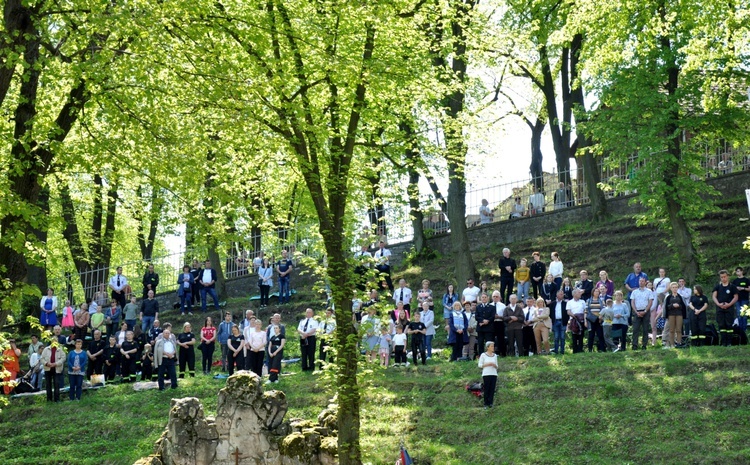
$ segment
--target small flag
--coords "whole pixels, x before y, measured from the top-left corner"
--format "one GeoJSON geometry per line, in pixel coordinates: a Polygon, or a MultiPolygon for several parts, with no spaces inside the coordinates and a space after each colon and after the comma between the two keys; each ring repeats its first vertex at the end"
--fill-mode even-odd
{"type": "Polygon", "coordinates": [[[401,446],[400,451],[401,461],[401,465],[413,465],[413,461],[407,451],[403,446],[401,446]]]}

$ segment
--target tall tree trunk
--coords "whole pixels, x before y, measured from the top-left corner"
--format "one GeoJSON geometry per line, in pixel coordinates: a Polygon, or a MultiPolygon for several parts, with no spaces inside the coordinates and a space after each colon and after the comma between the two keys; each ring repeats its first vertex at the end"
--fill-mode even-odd
{"type": "Polygon", "coordinates": [[[381,172],[378,168],[379,158],[373,157],[372,162],[373,174],[365,177],[369,182],[370,200],[370,204],[368,208],[368,217],[370,224],[371,232],[380,238],[387,238],[387,224],[385,214],[383,198],[380,193],[380,184],[383,178],[381,172]]]}
{"type": "Polygon", "coordinates": [[[407,188],[410,210],[410,218],[412,223],[413,233],[413,241],[416,254],[419,255],[423,252],[426,246],[426,241],[423,222],[424,216],[420,207],[419,192],[419,173],[417,170],[420,155],[415,145],[414,136],[414,132],[410,123],[405,120],[399,124],[400,129],[404,136],[406,143],[405,154],[405,159],[409,178],[409,182],[407,188]]]}
{"type": "Polygon", "coordinates": [[[134,216],[138,224],[138,242],[143,262],[150,262],[153,255],[154,244],[158,227],[159,217],[163,204],[161,200],[160,191],[159,187],[155,183],[151,185],[151,193],[146,204],[146,196],[143,195],[139,186],[138,191],[138,196],[141,201],[141,210],[136,212],[134,216]]]}
{"type": "Polygon", "coordinates": [[[531,174],[535,192],[543,192],[544,188],[544,177],[542,161],[543,161],[543,154],[541,148],[541,139],[545,125],[544,119],[537,117],[536,121],[533,126],[529,124],[532,132],[531,139],[531,157],[530,172],[531,174]]]}
{"type": "MultiPolygon", "coordinates": [[[[39,265],[33,263],[27,263],[28,273],[28,283],[36,286],[44,293],[48,286],[47,266],[45,264],[39,265]]],[[[45,185],[39,192],[38,209],[45,215],[49,215],[49,188],[45,185]]],[[[46,251],[49,253],[49,249],[46,247],[48,234],[46,226],[32,227],[30,231],[39,243],[44,245],[46,251]]],[[[63,289],[56,289],[56,292],[62,294],[63,289]]]]}
{"type": "MultiPolygon", "coordinates": [[[[566,130],[564,122],[558,117],[555,87],[555,80],[553,76],[550,62],[546,45],[542,45],[539,50],[543,80],[541,90],[545,97],[545,105],[547,112],[547,118],[553,142],[553,147],[555,152],[558,172],[558,181],[563,183],[567,186],[571,186],[570,169],[570,162],[569,164],[570,152],[569,135],[566,138],[566,131],[569,134],[569,129],[566,130]]],[[[567,62],[568,52],[566,47],[563,51],[563,66],[561,68],[561,77],[563,77],[563,95],[567,92],[564,86],[568,83],[567,68],[567,62]]]]}
{"type": "Polygon", "coordinates": [[[215,285],[216,290],[219,300],[227,300],[228,297],[226,285],[226,280],[219,254],[215,246],[210,246],[208,250],[208,258],[210,261],[217,274],[217,279],[215,285]]]}

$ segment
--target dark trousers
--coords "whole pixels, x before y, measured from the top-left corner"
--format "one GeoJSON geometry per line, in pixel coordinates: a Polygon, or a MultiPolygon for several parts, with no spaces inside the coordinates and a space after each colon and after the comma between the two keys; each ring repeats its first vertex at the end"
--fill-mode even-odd
{"type": "Polygon", "coordinates": [[[695,346],[701,346],[705,343],[706,339],[705,333],[707,321],[706,312],[704,311],[697,315],[696,316],[693,310],[689,310],[689,319],[691,326],[691,331],[693,343],[691,343],[695,346]]]}
{"type": "Polygon", "coordinates": [[[591,352],[593,351],[594,339],[597,338],[597,348],[599,352],[606,352],[606,345],[604,341],[604,337],[603,328],[600,322],[597,320],[594,324],[589,320],[588,346],[588,351],[591,352]]]}
{"type": "Polygon", "coordinates": [[[227,369],[230,376],[234,373],[236,364],[236,370],[240,370],[244,369],[244,355],[242,349],[236,354],[231,350],[227,350],[227,369]]]}
{"type": "MultiPolygon", "coordinates": [[[[275,356],[270,356],[269,352],[269,378],[271,382],[277,381],[280,373],[281,367],[281,362],[283,358],[283,350],[278,352],[275,356]]],[[[272,351],[277,350],[277,347],[272,347],[272,351]]]]}
{"type": "Polygon", "coordinates": [[[262,377],[262,371],[265,352],[261,350],[257,352],[251,350],[247,352],[246,363],[246,369],[254,372],[260,377],[262,377]]]}
{"type": "Polygon", "coordinates": [[[509,356],[521,355],[523,350],[523,331],[521,327],[517,329],[508,329],[507,331],[508,337],[507,352],[509,356]],[[516,350],[517,347],[518,353],[516,350]]]}
{"type": "Polygon", "coordinates": [[[260,288],[260,305],[264,305],[267,306],[269,305],[269,301],[270,287],[269,285],[261,285],[260,288]]]}
{"type": "Polygon", "coordinates": [[[496,387],[497,379],[497,375],[488,375],[483,377],[483,387],[484,405],[487,407],[491,407],[493,406],[496,387]]]}
{"type": "Polygon", "coordinates": [[[513,277],[500,277],[500,284],[501,290],[500,288],[501,299],[506,305],[509,304],[509,297],[513,290],[514,281],[513,277]]]}
{"type": "Polygon", "coordinates": [[[426,349],[423,341],[421,337],[420,338],[412,336],[411,347],[413,359],[413,363],[417,366],[417,356],[419,355],[421,356],[422,364],[425,365],[426,363],[426,349]]]}
{"type": "Polygon", "coordinates": [[[189,313],[193,310],[191,305],[192,301],[192,297],[191,293],[187,292],[183,292],[183,293],[180,297],[180,308],[181,314],[189,313]]]}
{"type": "Polygon", "coordinates": [[[213,355],[215,348],[215,342],[210,344],[201,344],[200,349],[202,353],[202,367],[203,373],[208,374],[211,370],[213,359],[213,355]]]}
{"type": "Polygon", "coordinates": [[[104,373],[105,377],[107,381],[111,381],[115,379],[116,374],[117,364],[116,362],[110,362],[110,365],[107,365],[105,361],[104,367],[103,365],[104,373]]]}
{"type": "Polygon", "coordinates": [[[89,359],[86,372],[86,377],[89,378],[94,374],[103,374],[103,366],[104,362],[102,358],[104,355],[100,355],[94,360],[89,359]]]}
{"type": "Polygon", "coordinates": [[[141,381],[152,381],[154,373],[153,372],[153,367],[152,362],[151,364],[149,360],[149,363],[144,363],[142,364],[141,375],[141,381]]]}
{"type": "Polygon", "coordinates": [[[316,341],[316,336],[310,336],[305,339],[300,339],[301,358],[302,368],[303,371],[311,371],[315,369],[316,341]]]}
{"type": "MultiPolygon", "coordinates": [[[[394,288],[391,276],[390,265],[381,265],[376,267],[377,270],[384,275],[383,279],[384,278],[387,286],[391,293],[394,291],[394,288]]],[[[382,280],[381,283],[382,285],[382,280]]]]}
{"type": "Polygon", "coordinates": [[[53,402],[60,402],[60,388],[63,386],[64,378],[62,373],[58,373],[54,370],[45,371],[46,387],[47,401],[53,402]]]}
{"type": "MultiPolygon", "coordinates": [[[[494,332],[495,352],[499,354],[501,357],[507,357],[506,327],[505,322],[501,320],[495,320],[493,324],[494,332]]],[[[480,346],[480,353],[484,351],[483,347],[480,346]]]]}
{"type": "Polygon", "coordinates": [[[69,374],[69,380],[70,384],[69,391],[69,398],[72,402],[72,400],[80,400],[82,392],[83,375],[77,375],[69,374]]]}
{"type": "Polygon", "coordinates": [[[188,371],[187,374],[191,377],[195,377],[195,353],[192,346],[188,349],[180,347],[179,352],[179,367],[180,369],[179,378],[185,378],[185,369],[187,364],[188,371]]]}
{"type": "MultiPolygon", "coordinates": [[[[328,360],[329,362],[333,361],[332,353],[329,353],[329,344],[326,340],[326,337],[323,337],[320,342],[319,347],[319,356],[318,360],[321,362],[328,360]]],[[[320,369],[323,369],[323,363],[319,363],[320,369]]]]}
{"type": "Polygon", "coordinates": [[[129,354],[130,358],[129,359],[122,355],[121,362],[121,374],[123,382],[132,382],[136,381],[136,354],[129,354]]]}
{"type": "Polygon", "coordinates": [[[537,353],[536,340],[534,335],[532,326],[524,326],[522,332],[523,330],[523,353],[520,355],[527,356],[537,353]]]}
{"type": "Polygon", "coordinates": [[[158,374],[157,379],[159,390],[164,390],[165,388],[164,382],[165,376],[169,376],[170,381],[172,390],[177,388],[177,376],[174,359],[170,359],[164,356],[161,363],[158,368],[158,374]]]}
{"type": "MultiPolygon", "coordinates": [[[[477,334],[478,354],[484,353],[485,349],[485,344],[490,341],[494,342],[494,333],[485,331],[483,332],[478,332],[477,334]]],[[[495,344],[496,349],[498,344],[495,344]]]]}
{"type": "Polygon", "coordinates": [[[536,281],[532,278],[530,281],[531,285],[532,293],[535,299],[539,297],[539,293],[545,279],[545,277],[542,277],[542,280],[538,282],[536,281]]]}
{"type": "Polygon", "coordinates": [[[74,340],[80,339],[84,342],[88,331],[88,327],[83,327],[75,326],[74,329],[74,340]]]}
{"type": "Polygon", "coordinates": [[[192,286],[191,298],[191,302],[194,306],[196,303],[200,304],[201,302],[200,290],[203,286],[199,283],[195,282],[192,286]]]}
{"type": "Polygon", "coordinates": [[[624,324],[612,324],[612,331],[621,331],[621,335],[619,343],[620,350],[626,350],[627,344],[627,337],[628,325],[624,324]]]}
{"type": "Polygon", "coordinates": [[[407,359],[406,354],[405,346],[399,345],[395,346],[394,345],[395,360],[394,364],[405,364],[407,359]]]}
{"type": "Polygon", "coordinates": [[[582,331],[578,334],[572,334],[572,347],[573,353],[579,353],[583,352],[585,332],[582,331]]]}
{"type": "Polygon", "coordinates": [[[733,323],[735,316],[735,309],[732,307],[727,309],[723,309],[717,308],[716,313],[716,319],[718,324],[721,340],[721,346],[731,346],[733,331],[733,323]]]}
{"type": "Polygon", "coordinates": [[[462,357],[463,345],[464,345],[463,338],[463,334],[456,334],[456,340],[453,346],[450,361],[455,361],[462,357]]]}
{"type": "Polygon", "coordinates": [[[641,346],[644,350],[647,346],[649,325],[650,325],[650,311],[646,311],[643,317],[638,317],[634,310],[631,314],[633,322],[633,340],[632,342],[634,351],[638,349],[638,340],[639,332],[642,337],[642,342],[641,346]]]}

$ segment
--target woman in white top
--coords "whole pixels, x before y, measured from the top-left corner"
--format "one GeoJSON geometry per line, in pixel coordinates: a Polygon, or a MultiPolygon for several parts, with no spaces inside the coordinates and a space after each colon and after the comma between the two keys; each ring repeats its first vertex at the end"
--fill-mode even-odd
{"type": "Polygon", "coordinates": [[[247,349],[246,351],[247,355],[245,365],[247,369],[252,371],[262,378],[262,372],[263,364],[267,342],[266,332],[262,328],[262,321],[259,319],[254,319],[251,329],[249,324],[245,331],[245,341],[247,349]]]}
{"type": "Polygon", "coordinates": [[[484,407],[485,409],[492,408],[493,404],[497,380],[497,373],[498,363],[497,356],[494,352],[494,342],[488,340],[485,344],[485,352],[481,354],[478,363],[479,368],[482,368],[483,385],[484,407]]]}
{"type": "Polygon", "coordinates": [[[273,268],[269,263],[268,258],[264,258],[261,265],[258,269],[258,274],[260,293],[260,308],[264,308],[269,305],[269,298],[270,290],[273,285],[272,275],[273,277],[273,268]]]}
{"type": "Polygon", "coordinates": [[[420,313],[420,320],[425,326],[426,331],[425,334],[425,346],[428,360],[431,359],[432,347],[432,340],[436,333],[434,325],[434,312],[432,311],[428,302],[422,302],[422,310],[420,313]]]}
{"type": "Polygon", "coordinates": [[[556,285],[559,290],[561,288],[563,271],[563,265],[557,252],[551,252],[551,262],[549,266],[549,274],[551,274],[556,285]]]}

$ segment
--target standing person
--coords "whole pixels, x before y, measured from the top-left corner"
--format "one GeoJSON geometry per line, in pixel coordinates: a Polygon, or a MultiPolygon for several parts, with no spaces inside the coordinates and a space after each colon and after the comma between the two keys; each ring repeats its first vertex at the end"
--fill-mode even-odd
{"type": "Polygon", "coordinates": [[[143,299],[147,298],[148,291],[154,291],[155,295],[157,291],[157,287],[159,283],[159,275],[155,271],[153,263],[149,265],[145,274],[142,281],[143,287],[143,299]]]}
{"type": "Polygon", "coordinates": [[[106,347],[106,343],[102,336],[102,332],[96,329],[93,333],[93,339],[89,343],[86,353],[88,360],[86,375],[89,380],[93,374],[103,374],[104,358],[104,354],[106,347]]]}
{"type": "Polygon", "coordinates": [[[436,333],[434,323],[434,313],[431,307],[424,301],[422,305],[422,310],[420,313],[420,320],[425,326],[425,336],[424,338],[427,360],[431,360],[432,350],[432,342],[436,333]]]}
{"type": "Polygon", "coordinates": [[[127,331],[125,341],[120,345],[121,365],[121,374],[123,382],[135,382],[136,378],[138,357],[137,353],[139,349],[138,343],[134,339],[134,333],[131,331],[127,331]]]}
{"type": "Polygon", "coordinates": [[[110,335],[108,339],[109,343],[104,352],[104,373],[106,381],[113,381],[116,375],[117,367],[119,364],[119,348],[117,345],[117,340],[115,335],[110,335]]]}
{"type": "MultiPolygon", "coordinates": [[[[155,349],[155,343],[157,339],[162,333],[165,328],[166,330],[166,323],[164,328],[160,328],[160,322],[158,319],[154,319],[152,328],[148,331],[147,336],[148,341],[155,349]]],[[[118,343],[120,342],[118,338],[118,343]]]]}
{"type": "Polygon", "coordinates": [[[42,351],[42,362],[45,373],[47,402],[60,402],[60,390],[64,383],[63,376],[63,368],[67,358],[62,346],[53,340],[51,344],[42,351]]]}
{"type": "Polygon", "coordinates": [[[410,310],[410,302],[412,297],[412,293],[411,289],[406,286],[406,282],[403,278],[399,280],[399,288],[396,289],[394,293],[393,298],[395,305],[398,305],[399,303],[403,303],[403,307],[408,313],[410,310]]]}
{"type": "Polygon", "coordinates": [[[165,389],[165,385],[164,380],[167,375],[170,379],[171,389],[177,389],[177,375],[175,365],[178,359],[176,340],[172,334],[170,329],[165,329],[161,335],[162,337],[157,340],[154,347],[154,364],[158,371],[157,377],[158,387],[161,392],[165,389]]]}
{"type": "Polygon", "coordinates": [[[38,351],[30,356],[29,363],[31,377],[29,382],[35,391],[39,392],[43,389],[42,384],[44,377],[43,365],[41,361],[41,357],[44,347],[39,345],[38,351]]]}
{"type": "Polygon", "coordinates": [[[70,300],[66,300],[64,308],[63,307],[62,327],[66,329],[72,329],[74,326],[74,310],[71,305],[70,300]]]}
{"type": "Polygon", "coordinates": [[[465,314],[462,310],[461,302],[455,302],[453,305],[453,309],[448,327],[449,331],[448,344],[452,346],[452,351],[450,359],[451,362],[458,360],[462,354],[463,345],[468,343],[469,341],[468,335],[466,330],[468,327],[468,320],[465,314]]]}
{"type": "Polygon", "coordinates": [[[428,279],[423,279],[421,284],[422,286],[417,293],[417,301],[418,305],[417,310],[419,310],[423,308],[422,304],[426,301],[429,305],[430,309],[434,309],[433,298],[433,291],[429,288],[430,282],[428,279]]]}
{"type": "Polygon", "coordinates": [[[532,254],[533,263],[530,266],[530,281],[533,295],[535,299],[539,297],[539,293],[544,283],[547,272],[545,263],[541,261],[539,252],[535,250],[532,254]]]}
{"type": "MultiPolygon", "coordinates": [[[[455,291],[455,286],[452,284],[448,284],[447,288],[442,300],[443,302],[443,316],[446,326],[451,315],[452,309],[453,304],[459,299],[455,291]]],[[[473,280],[470,281],[473,283],[473,280]]],[[[468,280],[467,283],[468,286],[468,280]]]]}
{"type": "Polygon", "coordinates": [[[706,337],[706,325],[707,321],[706,312],[709,303],[707,298],[704,294],[703,288],[699,285],[694,285],[694,295],[691,299],[688,305],[688,311],[691,327],[691,332],[692,336],[695,340],[695,346],[699,347],[704,344],[706,337]]]}
{"type": "Polygon", "coordinates": [[[137,322],[138,313],[139,309],[136,303],[136,296],[131,294],[130,301],[123,310],[124,318],[127,325],[128,329],[132,331],[134,329],[137,322]]]}
{"type": "Polygon", "coordinates": [[[86,371],[87,357],[82,349],[83,341],[80,339],[75,339],[75,348],[68,356],[67,362],[70,388],[69,389],[69,399],[72,401],[81,399],[83,379],[86,371]]]}
{"type": "MultiPolygon", "coordinates": [[[[107,283],[101,283],[98,291],[94,295],[92,301],[97,307],[102,307],[103,312],[105,307],[110,297],[107,293],[106,288],[107,290],[107,283]]],[[[91,304],[89,307],[91,308],[91,304]]]]}
{"type": "Polygon", "coordinates": [[[264,258],[258,270],[258,275],[260,294],[260,308],[263,309],[269,305],[269,298],[270,290],[273,285],[273,268],[270,264],[268,259],[264,258]]]}
{"type": "Polygon", "coordinates": [[[685,304],[681,296],[677,293],[678,283],[670,283],[670,294],[664,299],[663,310],[664,318],[669,318],[669,334],[665,335],[668,342],[663,348],[671,348],[672,341],[676,341],[675,347],[682,347],[682,337],[683,319],[686,317],[687,311],[685,304]]]}
{"type": "Polygon", "coordinates": [[[213,326],[211,317],[205,317],[204,325],[201,330],[201,341],[199,348],[202,353],[202,370],[203,374],[209,375],[211,371],[213,360],[213,356],[217,334],[216,333],[216,328],[213,326]]]}
{"type": "Polygon", "coordinates": [[[594,339],[597,338],[597,348],[600,353],[606,351],[606,344],[604,340],[604,334],[600,315],[602,310],[606,305],[606,296],[601,295],[601,288],[597,287],[592,292],[591,296],[586,303],[586,324],[589,330],[588,339],[588,351],[593,353],[594,339]]]}
{"type": "Polygon", "coordinates": [[[503,318],[506,324],[508,339],[507,353],[511,356],[519,356],[523,349],[523,335],[524,313],[521,305],[518,304],[516,294],[511,294],[509,298],[509,303],[504,310],[503,318]]]}
{"type": "Polygon", "coordinates": [[[534,324],[533,329],[533,333],[535,338],[538,355],[549,354],[550,347],[549,340],[549,332],[552,327],[552,322],[550,316],[550,310],[545,304],[544,299],[536,299],[536,307],[532,319],[534,324]]]}
{"type": "Polygon", "coordinates": [[[662,304],[666,296],[669,292],[671,282],[670,278],[666,276],[666,272],[665,268],[659,268],[658,272],[659,276],[653,281],[654,291],[656,293],[659,304],[662,304]]]}
{"type": "Polygon", "coordinates": [[[551,274],[547,274],[546,278],[544,282],[541,287],[540,297],[542,297],[545,301],[546,306],[550,306],[555,300],[557,293],[558,289],[551,274]]]}
{"type": "Polygon", "coordinates": [[[569,193],[565,186],[564,182],[560,182],[558,187],[555,191],[554,196],[554,202],[555,210],[561,210],[570,206],[570,200],[569,193]]]}
{"type": "Polygon", "coordinates": [[[87,334],[90,321],[90,316],[86,304],[81,304],[81,310],[74,315],[74,323],[75,323],[73,340],[78,339],[84,340],[87,334]]]}
{"type": "Polygon", "coordinates": [[[407,334],[411,336],[411,347],[414,365],[417,366],[417,359],[418,355],[421,356],[422,364],[426,365],[426,352],[424,340],[427,330],[423,322],[421,322],[421,312],[414,312],[412,321],[408,325],[407,334]]]}
{"type": "Polygon", "coordinates": [[[534,323],[533,319],[537,309],[533,297],[527,298],[525,307],[523,308],[524,318],[522,330],[523,337],[522,354],[524,356],[530,356],[538,352],[534,332],[534,323]]]}
{"type": "MultiPolygon", "coordinates": [[[[393,293],[394,289],[391,277],[391,271],[389,262],[391,254],[391,251],[385,247],[385,242],[381,240],[379,243],[379,249],[375,252],[374,256],[376,270],[384,277],[387,288],[393,293]]],[[[382,280],[381,285],[382,287],[382,280]]]]}
{"type": "Polygon", "coordinates": [[[639,286],[630,292],[630,297],[632,313],[633,327],[633,350],[638,350],[638,338],[639,332],[642,336],[642,342],[641,349],[646,350],[648,338],[648,327],[650,320],[650,311],[653,301],[653,293],[646,288],[646,278],[641,277],[639,280],[639,286]]]}
{"type": "Polygon", "coordinates": [[[506,306],[501,300],[500,292],[497,290],[492,291],[492,302],[489,304],[494,307],[495,314],[494,317],[493,328],[495,347],[499,349],[499,354],[503,357],[507,357],[506,326],[504,316],[506,306]]]}
{"type": "Polygon", "coordinates": [[[154,297],[153,291],[150,291],[147,296],[147,299],[143,300],[141,304],[140,316],[141,322],[141,328],[142,332],[146,333],[150,331],[156,320],[158,320],[159,312],[159,303],[154,297]]]}
{"type": "Polygon", "coordinates": [[[466,330],[469,339],[467,344],[462,348],[462,359],[468,360],[472,360],[479,355],[475,352],[475,348],[477,340],[477,321],[475,315],[476,307],[477,307],[476,303],[470,303],[468,302],[464,304],[464,313],[466,316],[468,323],[466,330]]]}
{"type": "MultiPolygon", "coordinates": [[[[90,313],[90,320],[89,325],[92,331],[92,333],[98,330],[104,333],[109,334],[113,333],[108,330],[107,322],[104,313],[105,309],[97,306],[94,313],[90,313]]],[[[107,307],[105,311],[109,311],[109,307],[107,307]]],[[[116,304],[115,300],[112,302],[116,304]]]]}
{"type": "Polygon", "coordinates": [[[54,293],[54,289],[50,288],[47,291],[47,295],[41,298],[40,305],[41,312],[39,322],[46,330],[58,324],[57,317],[58,300],[54,293]]]}
{"type": "Polygon", "coordinates": [[[494,218],[494,214],[488,205],[488,201],[486,199],[482,199],[482,204],[479,210],[480,220],[480,225],[490,224],[494,218]]]}
{"type": "Polygon", "coordinates": [[[478,302],[478,298],[482,290],[474,284],[474,278],[467,278],[466,288],[462,292],[461,303],[471,302],[478,302]]]}
{"type": "Polygon", "coordinates": [[[118,302],[113,300],[107,310],[104,316],[107,327],[107,334],[113,334],[120,324],[120,320],[122,315],[122,309],[118,306],[118,302]]]}
{"type": "Polygon", "coordinates": [[[364,292],[367,289],[368,275],[372,261],[372,256],[368,249],[370,247],[366,244],[363,244],[358,252],[354,256],[357,263],[354,271],[357,276],[357,288],[360,292],[364,292]]]}
{"type": "Polygon", "coordinates": [[[720,282],[714,288],[712,294],[713,301],[716,306],[716,318],[721,335],[721,346],[731,346],[733,331],[732,327],[735,316],[735,304],[738,299],[738,291],[735,285],[730,283],[728,271],[721,269],[719,273],[720,282]]]}
{"type": "Polygon", "coordinates": [[[118,266],[116,269],[116,275],[111,277],[109,283],[109,287],[111,290],[111,298],[116,301],[117,301],[121,308],[125,306],[126,302],[125,288],[128,286],[128,281],[126,277],[122,274],[122,267],[118,266]]]}
{"type": "Polygon", "coordinates": [[[487,341],[494,341],[494,326],[496,311],[496,306],[489,303],[487,294],[482,293],[480,300],[481,301],[476,310],[475,316],[477,324],[477,336],[478,348],[484,348],[487,341]]]}
{"type": "Polygon", "coordinates": [[[20,369],[20,356],[22,352],[16,345],[15,339],[11,339],[8,341],[9,347],[2,352],[2,365],[7,374],[3,379],[6,384],[3,386],[4,392],[7,396],[12,393],[14,387],[10,382],[15,380],[20,369]]]}
{"type": "Polygon", "coordinates": [[[394,326],[394,334],[390,335],[386,334],[386,327],[382,328],[383,332],[379,344],[379,350],[381,358],[381,365],[385,367],[389,367],[390,343],[392,341],[395,360],[393,367],[406,366],[407,361],[406,352],[407,336],[404,332],[404,328],[400,323],[394,326]]]}
{"type": "Polygon", "coordinates": [[[262,328],[262,321],[258,319],[253,320],[254,331],[247,333],[249,338],[246,337],[246,342],[247,348],[246,353],[246,357],[249,363],[246,362],[246,366],[260,377],[262,377],[262,372],[263,364],[267,342],[266,333],[262,328]]]}
{"type": "MultiPolygon", "coordinates": [[[[332,344],[334,332],[336,328],[336,324],[332,308],[328,307],[326,310],[322,325],[319,324],[319,336],[320,340],[319,349],[319,359],[321,362],[326,360],[333,361],[332,353],[330,353],[329,348],[332,344]]],[[[321,370],[324,364],[320,364],[321,370]]]]}
{"type": "Polygon", "coordinates": [[[187,375],[191,377],[195,377],[195,353],[194,349],[196,341],[195,335],[192,332],[192,328],[190,322],[185,322],[183,325],[183,331],[177,338],[177,343],[179,347],[179,353],[178,357],[179,361],[179,378],[185,378],[185,368],[187,364],[187,375]]]}
{"type": "Polygon", "coordinates": [[[513,292],[514,280],[514,274],[517,267],[515,260],[510,257],[510,249],[504,248],[502,252],[503,256],[499,259],[500,277],[500,284],[501,288],[500,291],[503,302],[507,304],[509,303],[510,294],[513,292]]]}
{"type": "Polygon", "coordinates": [[[215,289],[215,286],[217,278],[217,274],[216,270],[212,268],[210,260],[206,260],[204,263],[204,268],[199,276],[201,307],[203,313],[207,312],[207,295],[211,296],[213,300],[215,310],[219,312],[218,296],[215,289]]]}
{"type": "Polygon", "coordinates": [[[573,290],[573,299],[567,302],[567,312],[570,318],[575,318],[578,323],[578,331],[572,333],[573,354],[583,352],[583,342],[585,334],[585,313],[586,303],[580,299],[582,292],[579,288],[578,289],[573,290]]]}
{"type": "Polygon", "coordinates": [[[240,322],[239,326],[240,330],[245,335],[246,343],[248,338],[248,334],[245,334],[248,328],[254,331],[254,322],[256,318],[252,309],[248,309],[245,313],[245,318],[240,322]]]}
{"type": "Polygon", "coordinates": [[[484,408],[488,409],[493,407],[497,378],[497,373],[498,363],[497,356],[494,351],[494,343],[491,341],[487,341],[484,347],[485,351],[479,358],[478,364],[479,368],[482,368],[483,386],[484,408]]]}
{"type": "Polygon", "coordinates": [[[270,339],[269,337],[267,351],[270,359],[269,362],[269,378],[265,384],[278,383],[278,378],[281,368],[281,362],[283,358],[283,350],[285,343],[285,336],[280,327],[279,324],[274,324],[267,330],[271,332],[270,339]]]}
{"type": "Polygon", "coordinates": [[[191,296],[191,304],[194,305],[197,303],[201,304],[201,296],[200,292],[201,286],[199,279],[201,275],[203,270],[200,263],[197,259],[193,259],[191,269],[190,267],[190,272],[193,277],[193,284],[191,296]]]}
{"type": "Polygon", "coordinates": [[[514,276],[517,283],[519,299],[523,300],[529,297],[530,284],[531,285],[530,278],[530,269],[527,265],[527,261],[524,257],[520,261],[520,266],[516,270],[514,276]]]}
{"type": "MultiPolygon", "coordinates": [[[[642,278],[646,283],[648,280],[648,275],[642,271],[640,262],[636,262],[633,266],[633,272],[628,275],[625,280],[624,283],[627,293],[625,297],[628,303],[632,303],[631,295],[633,291],[639,288],[640,279],[642,278]]],[[[632,318],[636,315],[631,314],[632,318]]]]}
{"type": "Polygon", "coordinates": [[[38,336],[35,334],[31,334],[31,341],[27,350],[27,354],[30,359],[33,354],[37,354],[39,351],[39,349],[44,347],[44,344],[40,341],[38,336]]]}
{"type": "Polygon", "coordinates": [[[582,291],[581,298],[584,302],[588,301],[590,299],[592,292],[594,288],[594,283],[588,277],[588,272],[585,270],[580,270],[580,280],[577,282],[575,287],[582,291]]]}
{"type": "Polygon", "coordinates": [[[607,347],[613,353],[619,350],[618,346],[614,342],[612,338],[612,328],[614,317],[614,310],[613,305],[614,303],[612,299],[608,297],[605,303],[605,307],[601,310],[600,315],[603,330],[604,340],[607,347]]]}
{"type": "Polygon", "coordinates": [[[227,344],[228,339],[232,334],[232,328],[235,326],[232,320],[232,314],[227,311],[224,315],[224,320],[219,325],[217,337],[221,350],[221,359],[222,371],[227,371],[227,359],[229,350],[227,344]]]}
{"type": "MultiPolygon", "coordinates": [[[[613,307],[614,317],[612,323],[612,331],[621,331],[619,350],[625,351],[627,346],[628,321],[630,316],[630,305],[623,300],[624,296],[622,291],[618,290],[614,293],[615,301],[613,307]]],[[[636,337],[634,333],[634,338],[636,337]]]]}
{"type": "Polygon", "coordinates": [[[152,381],[154,377],[154,356],[151,344],[146,343],[143,348],[143,352],[140,358],[142,370],[141,375],[141,381],[152,381]]]}
{"type": "Polygon", "coordinates": [[[567,302],[564,297],[564,291],[558,290],[556,293],[555,300],[549,305],[550,311],[550,316],[552,320],[552,327],[554,338],[554,354],[564,354],[565,348],[566,329],[569,320],[569,316],[567,312],[567,302]]]}
{"type": "Polygon", "coordinates": [[[307,308],[305,312],[305,318],[300,321],[297,329],[300,339],[300,346],[302,362],[302,371],[313,371],[315,367],[316,343],[316,335],[318,327],[318,323],[313,317],[313,311],[311,308],[307,308]]]}
{"type": "Polygon", "coordinates": [[[605,270],[601,270],[599,273],[600,280],[596,283],[595,287],[602,287],[602,286],[606,289],[606,293],[602,295],[605,299],[613,297],[614,291],[614,285],[613,280],[609,279],[608,274],[605,270]]]}
{"type": "Polygon", "coordinates": [[[290,284],[291,274],[294,269],[292,261],[288,257],[288,253],[286,250],[282,250],[282,258],[276,263],[276,270],[278,275],[279,287],[279,304],[289,303],[290,299],[290,284]]]}
{"type": "Polygon", "coordinates": [[[183,267],[183,271],[178,276],[177,281],[178,289],[177,293],[180,300],[180,306],[181,316],[187,314],[192,315],[192,291],[195,283],[193,275],[190,271],[190,267],[186,265],[183,267]]]}
{"type": "Polygon", "coordinates": [[[366,347],[367,355],[367,361],[370,362],[377,361],[377,348],[379,341],[379,336],[381,324],[380,320],[376,315],[376,309],[374,306],[370,306],[367,311],[368,313],[364,315],[361,321],[361,327],[364,331],[364,343],[366,347]]]}
{"type": "Polygon", "coordinates": [[[558,252],[552,252],[550,256],[551,258],[551,262],[549,268],[549,273],[553,276],[553,280],[559,290],[562,286],[564,266],[560,259],[558,252]]]}
{"type": "Polygon", "coordinates": [[[742,307],[750,303],[750,279],[744,276],[744,270],[742,267],[738,266],[735,271],[737,278],[734,279],[733,284],[737,289],[738,293],[738,299],[736,303],[736,316],[738,319],[738,323],[740,331],[745,332],[747,328],[747,317],[741,315],[741,311],[742,307]]]}

